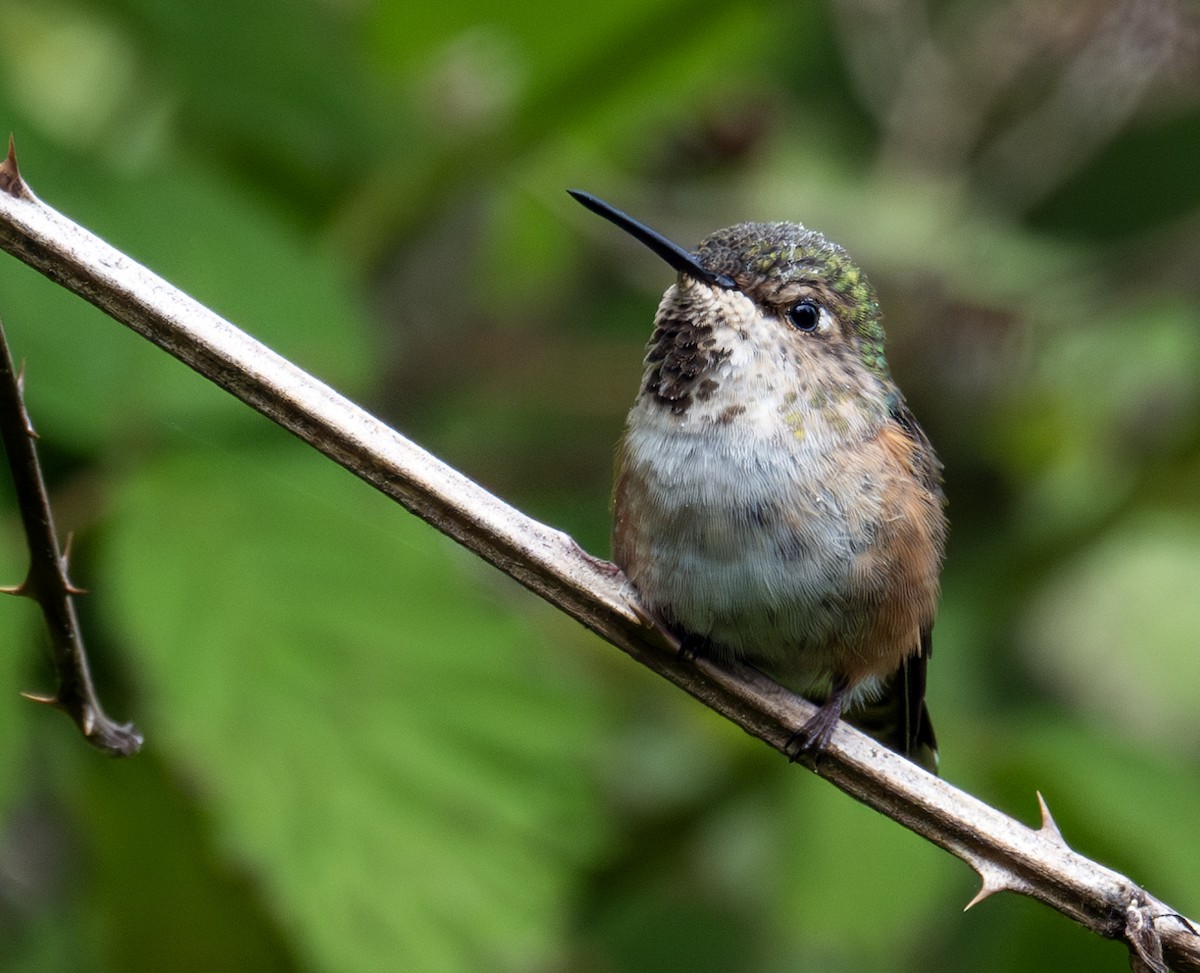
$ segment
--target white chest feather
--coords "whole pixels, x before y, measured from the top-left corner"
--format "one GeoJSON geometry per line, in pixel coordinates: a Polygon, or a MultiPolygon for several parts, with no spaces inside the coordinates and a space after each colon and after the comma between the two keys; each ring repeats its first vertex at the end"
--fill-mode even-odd
{"type": "MultiPolygon", "coordinates": [[[[773,377],[760,375],[757,390],[725,388],[712,404],[696,403],[681,417],[644,398],[635,407],[623,447],[624,485],[618,491],[617,555],[650,607],[688,631],[711,640],[715,653],[805,669],[809,662],[816,678],[823,672],[824,652],[844,643],[855,622],[854,594],[862,588],[861,558],[876,536],[882,506],[878,478],[847,458],[847,444],[867,434],[866,419],[850,404],[824,417],[807,414],[799,402],[761,387],[773,377]],[[737,397],[737,391],[754,391],[758,397],[737,397]]],[[[747,371],[734,367],[724,379],[732,384],[747,371]]]]}

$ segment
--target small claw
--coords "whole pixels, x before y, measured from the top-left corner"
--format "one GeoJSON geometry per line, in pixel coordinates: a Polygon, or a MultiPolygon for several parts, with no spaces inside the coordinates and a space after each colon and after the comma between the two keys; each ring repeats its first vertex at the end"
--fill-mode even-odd
{"type": "Polygon", "coordinates": [[[1171,973],[1164,959],[1162,938],[1154,927],[1153,918],[1149,913],[1148,905],[1139,891],[1134,893],[1126,907],[1125,939],[1130,950],[1130,964],[1132,969],[1141,973],[1171,973]]]}
{"type": "Polygon", "coordinates": [[[1158,914],[1152,917],[1153,921],[1157,921],[1160,919],[1170,918],[1175,920],[1185,928],[1191,935],[1200,937],[1200,932],[1194,924],[1184,916],[1178,913],[1166,913],[1158,914]]]}

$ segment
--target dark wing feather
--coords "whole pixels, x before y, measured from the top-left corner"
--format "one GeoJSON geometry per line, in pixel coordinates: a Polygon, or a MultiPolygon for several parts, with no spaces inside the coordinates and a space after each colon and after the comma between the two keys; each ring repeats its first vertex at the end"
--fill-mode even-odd
{"type": "Polygon", "coordinates": [[[845,715],[846,720],[893,750],[907,757],[934,774],[938,772],[937,742],[924,698],[927,666],[931,650],[930,631],[923,631],[921,638],[921,650],[906,659],[898,669],[886,680],[877,699],[854,706],[845,715]]]}

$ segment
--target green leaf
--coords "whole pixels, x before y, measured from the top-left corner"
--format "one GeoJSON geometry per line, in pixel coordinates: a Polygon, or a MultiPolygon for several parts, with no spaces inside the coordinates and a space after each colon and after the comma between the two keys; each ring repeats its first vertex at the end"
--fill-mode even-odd
{"type": "Polygon", "coordinates": [[[959,906],[973,891],[973,882],[965,868],[914,834],[831,787],[798,777],[787,789],[788,813],[776,815],[775,822],[782,830],[773,846],[779,892],[772,900],[775,905],[774,928],[788,931],[794,946],[810,954],[842,957],[857,969],[895,969],[896,956],[914,950],[924,932],[921,921],[932,912],[959,906]]]}
{"type": "Polygon", "coordinates": [[[210,819],[186,782],[173,775],[153,748],[132,760],[105,760],[60,735],[55,749],[70,751],[57,755],[56,792],[71,809],[76,834],[89,865],[80,883],[80,906],[90,920],[82,930],[83,950],[92,956],[97,969],[135,973],[156,973],[167,968],[176,973],[205,973],[214,969],[280,973],[297,970],[296,958],[280,924],[264,915],[258,886],[250,880],[244,868],[213,853],[210,819]]]}
{"type": "Polygon", "coordinates": [[[557,654],[540,644],[512,601],[513,588],[481,592],[474,562],[429,529],[319,458],[260,450],[253,465],[227,455],[181,455],[131,474],[117,489],[117,516],[103,572],[130,656],[145,688],[143,721],[150,745],[162,748],[198,782],[226,850],[255,868],[273,908],[322,969],[531,969],[553,956],[573,875],[597,850],[601,833],[584,764],[600,713],[557,654]]]}
{"type": "Polygon", "coordinates": [[[243,167],[244,177],[281,196],[302,197],[308,207],[319,208],[337,198],[331,187],[331,173],[339,184],[350,182],[373,147],[395,128],[386,113],[387,101],[378,102],[364,82],[366,76],[355,48],[355,19],[348,11],[326,4],[285,0],[212,0],[203,4],[166,4],[150,0],[114,0],[121,22],[136,40],[160,83],[179,101],[180,127],[206,157],[225,155],[243,167]]]}
{"type": "Polygon", "coordinates": [[[1024,648],[1030,665],[1059,697],[1069,700],[1098,724],[1117,727],[1160,748],[1191,755],[1200,744],[1200,722],[1196,715],[1196,700],[1200,694],[1200,673],[1195,664],[1196,633],[1200,625],[1200,528],[1193,517],[1162,514],[1137,516],[1111,532],[1051,576],[1038,600],[1030,607],[1025,626],[1024,648]]]}

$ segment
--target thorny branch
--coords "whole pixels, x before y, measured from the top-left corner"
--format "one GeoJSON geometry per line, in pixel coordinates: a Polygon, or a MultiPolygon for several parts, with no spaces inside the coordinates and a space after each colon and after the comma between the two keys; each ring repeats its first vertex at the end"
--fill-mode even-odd
{"type": "MultiPolygon", "coordinates": [[[[317,449],[743,729],[782,751],[793,732],[810,718],[815,708],[750,668],[684,660],[670,641],[644,619],[626,579],[615,566],[589,556],[568,536],[520,513],[380,422],[366,412],[37,199],[19,177],[11,150],[0,170],[0,246],[105,311],[317,449]]],[[[1007,889],[1034,897],[1103,936],[1125,941],[1136,970],[1200,971],[1200,936],[1189,921],[1121,875],[1069,849],[1042,802],[1042,825],[1033,830],[914,765],[842,723],[816,771],[841,789],[967,862],[983,878],[982,888],[971,904],[1007,889]]]]}
{"type": "Polygon", "coordinates": [[[132,724],[117,724],[106,715],[95,692],[72,596],[81,592],[70,583],[67,572],[68,557],[61,551],[35,445],[36,436],[23,401],[21,376],[16,372],[2,325],[0,325],[0,435],[8,458],[30,554],[30,565],[25,579],[18,585],[0,588],[0,592],[32,598],[39,604],[49,633],[51,654],[57,673],[57,690],[51,695],[25,694],[29,699],[61,709],[71,717],[90,744],[115,756],[132,756],[142,747],[142,736],[132,724]]]}
{"type": "Polygon", "coordinates": [[[30,565],[25,579],[18,585],[0,588],[0,592],[32,598],[39,604],[49,632],[51,654],[57,673],[58,689],[51,695],[25,694],[30,700],[54,706],[69,714],[90,744],[115,756],[131,756],[141,748],[143,738],[132,724],[117,724],[105,714],[95,693],[72,596],[81,592],[68,581],[66,556],[60,549],[35,446],[35,434],[23,402],[21,378],[14,369],[5,334],[0,325],[0,433],[9,462],[30,553],[30,565]]]}

